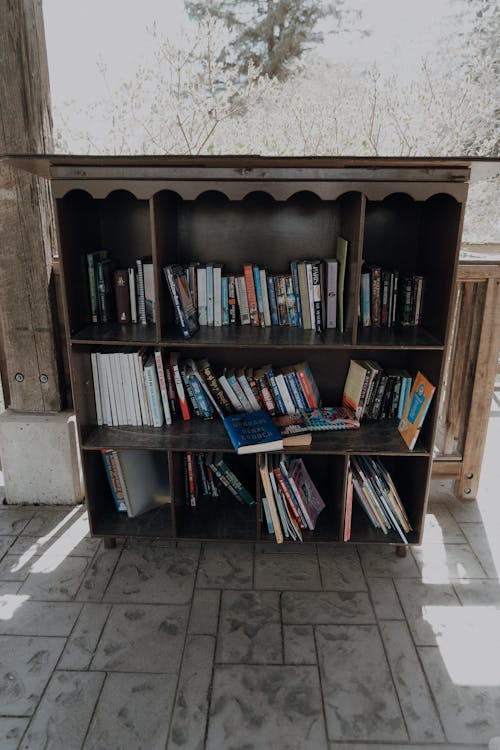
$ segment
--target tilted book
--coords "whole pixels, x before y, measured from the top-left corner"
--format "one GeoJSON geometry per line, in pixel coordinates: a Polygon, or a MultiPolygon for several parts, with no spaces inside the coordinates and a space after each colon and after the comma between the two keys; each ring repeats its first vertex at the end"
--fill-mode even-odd
{"type": "Polygon", "coordinates": [[[322,498],[312,480],[304,464],[303,460],[299,458],[291,462],[289,470],[290,478],[298,492],[298,500],[307,522],[310,529],[314,530],[318,516],[325,507],[325,504],[322,498]]]}
{"type": "Polygon", "coordinates": [[[239,454],[243,454],[275,450],[282,450],[283,442],[279,431],[274,424],[270,416],[265,411],[254,412],[233,414],[224,418],[223,422],[235,450],[239,454]]]}
{"type": "Polygon", "coordinates": [[[181,265],[174,264],[165,266],[164,271],[167,282],[182,333],[185,338],[189,338],[199,329],[197,314],[191,296],[185,270],[181,265]]]}
{"type": "Polygon", "coordinates": [[[398,427],[399,432],[410,450],[414,448],[424,420],[435,391],[435,387],[429,382],[421,372],[418,372],[416,377],[398,427]]]}

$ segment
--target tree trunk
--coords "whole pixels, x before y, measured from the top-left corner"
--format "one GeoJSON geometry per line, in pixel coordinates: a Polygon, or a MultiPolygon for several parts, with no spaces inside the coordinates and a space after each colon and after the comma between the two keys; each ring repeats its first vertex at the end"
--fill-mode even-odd
{"type": "MultiPolygon", "coordinates": [[[[56,245],[56,236],[51,195],[48,183],[2,164],[0,168],[0,228],[2,239],[0,258],[0,290],[1,340],[4,352],[2,377],[7,379],[6,390],[11,401],[5,405],[17,410],[40,412],[61,410],[61,397],[51,281],[52,256],[56,245]]],[[[53,149],[48,70],[41,0],[3,0],[0,22],[0,153],[51,153],[53,149]]]]}

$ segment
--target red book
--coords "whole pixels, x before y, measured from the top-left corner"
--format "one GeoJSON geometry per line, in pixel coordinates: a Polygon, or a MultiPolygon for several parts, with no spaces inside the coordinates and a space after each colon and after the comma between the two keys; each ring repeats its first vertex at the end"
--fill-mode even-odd
{"type": "Polygon", "coordinates": [[[174,378],[174,382],[183,419],[188,421],[190,418],[190,411],[179,368],[179,352],[170,352],[170,364],[174,378]]]}
{"type": "Polygon", "coordinates": [[[292,514],[300,528],[306,528],[303,520],[301,515],[292,498],[288,486],[283,477],[280,469],[276,467],[273,471],[279,486],[285,498],[286,502],[291,514],[292,514]]]}
{"type": "Polygon", "coordinates": [[[247,264],[243,266],[245,283],[247,294],[248,303],[250,318],[251,326],[260,326],[260,322],[257,301],[254,281],[252,264],[247,264]]]}
{"type": "Polygon", "coordinates": [[[116,310],[116,319],[119,324],[129,324],[131,321],[131,314],[130,297],[128,273],[128,269],[114,270],[114,286],[116,310]]]}
{"type": "Polygon", "coordinates": [[[309,366],[307,363],[296,364],[294,368],[299,378],[300,384],[309,408],[319,408],[319,394],[309,366]]]}

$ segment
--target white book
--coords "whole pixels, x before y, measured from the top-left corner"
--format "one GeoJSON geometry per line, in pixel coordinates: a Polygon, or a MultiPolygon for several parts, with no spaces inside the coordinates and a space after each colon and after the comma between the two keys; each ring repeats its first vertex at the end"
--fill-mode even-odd
{"type": "Polygon", "coordinates": [[[245,372],[241,373],[238,371],[237,375],[237,379],[241,386],[250,404],[252,411],[261,411],[261,406],[255,397],[246,377],[245,372]]]}
{"type": "Polygon", "coordinates": [[[101,396],[99,378],[97,360],[97,353],[92,351],[91,356],[91,362],[93,378],[94,394],[96,410],[96,417],[98,426],[103,424],[103,413],[101,401],[101,396]]]}
{"type": "Polygon", "coordinates": [[[136,280],[135,269],[132,267],[128,267],[129,293],[130,297],[131,319],[132,323],[138,323],[137,312],[137,305],[136,284],[136,280]]]}
{"type": "Polygon", "coordinates": [[[118,426],[119,424],[114,384],[111,368],[111,353],[102,354],[102,360],[104,363],[109,396],[111,415],[111,426],[118,426]]]}
{"type": "Polygon", "coordinates": [[[235,279],[236,294],[240,316],[240,321],[241,325],[250,324],[250,318],[246,285],[244,276],[237,276],[235,279]]]}
{"type": "Polygon", "coordinates": [[[225,373],[218,377],[218,381],[220,385],[224,391],[234,409],[239,412],[244,412],[246,410],[232,388],[227,379],[225,373]]]}
{"type": "Polygon", "coordinates": [[[166,379],[164,369],[163,359],[161,350],[155,350],[155,358],[158,380],[162,402],[165,419],[167,425],[171,425],[172,421],[166,379]]]}
{"type": "Polygon", "coordinates": [[[99,381],[101,401],[103,416],[103,423],[110,426],[112,425],[112,421],[110,401],[109,391],[107,381],[105,364],[103,358],[105,355],[100,352],[97,352],[97,364],[99,375],[99,381]]]}
{"type": "Polygon", "coordinates": [[[213,323],[214,327],[222,327],[222,282],[221,277],[222,269],[222,265],[213,265],[213,301],[214,319],[213,323]]]}
{"type": "Polygon", "coordinates": [[[251,412],[253,409],[234,372],[234,369],[229,372],[231,373],[227,379],[230,386],[243,407],[243,411],[251,412]]]}
{"type": "Polygon", "coordinates": [[[125,401],[119,361],[119,353],[110,353],[110,366],[114,389],[117,411],[118,425],[125,425],[127,422],[125,408],[125,401]]]}
{"type": "Polygon", "coordinates": [[[133,401],[132,384],[130,376],[130,371],[128,363],[128,355],[122,351],[119,355],[119,363],[121,371],[123,385],[125,398],[125,406],[127,421],[126,423],[130,425],[136,425],[135,410],[133,401]]]}
{"type": "Polygon", "coordinates": [[[309,304],[310,308],[311,324],[310,329],[316,331],[315,319],[314,298],[314,288],[312,276],[312,263],[306,261],[306,267],[308,290],[309,304]]]}
{"type": "Polygon", "coordinates": [[[292,414],[296,413],[296,409],[292,399],[289,392],[288,387],[283,374],[282,373],[278,374],[275,374],[275,378],[278,389],[283,400],[285,406],[286,414],[292,414]]]}
{"type": "Polygon", "coordinates": [[[266,270],[261,268],[259,272],[260,276],[261,285],[263,304],[263,310],[264,320],[265,326],[271,326],[271,317],[269,301],[266,270]]]}
{"type": "Polygon", "coordinates": [[[196,269],[197,277],[198,303],[198,320],[200,326],[207,326],[207,306],[206,283],[206,267],[199,267],[196,269]]]}
{"type": "Polygon", "coordinates": [[[143,371],[143,365],[142,350],[135,353],[134,359],[136,378],[136,382],[139,398],[142,421],[142,424],[148,426],[152,426],[152,421],[145,387],[143,371]]]}
{"type": "Polygon", "coordinates": [[[206,289],[207,311],[207,326],[214,326],[214,298],[213,273],[214,269],[212,264],[208,263],[206,269],[206,289]]]}
{"type": "Polygon", "coordinates": [[[278,511],[282,529],[286,537],[293,536],[291,533],[288,515],[283,506],[281,496],[278,490],[276,480],[271,469],[268,473],[273,493],[276,507],[278,511]]]}
{"type": "Polygon", "coordinates": [[[136,376],[134,358],[136,353],[128,353],[126,356],[126,361],[129,371],[133,406],[135,419],[134,424],[140,427],[143,423],[142,420],[136,376]]]}
{"type": "Polygon", "coordinates": [[[164,422],[163,410],[156,369],[156,364],[153,356],[149,357],[144,366],[144,379],[149,403],[153,419],[153,427],[161,427],[164,422]]]}

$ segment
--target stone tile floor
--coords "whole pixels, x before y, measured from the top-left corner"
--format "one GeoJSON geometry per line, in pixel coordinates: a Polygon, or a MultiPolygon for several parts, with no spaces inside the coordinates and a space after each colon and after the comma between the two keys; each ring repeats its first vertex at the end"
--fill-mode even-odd
{"type": "Polygon", "coordinates": [[[486,747],[500,732],[500,510],[498,502],[498,420],[494,420],[495,440],[488,443],[489,461],[477,504],[455,500],[446,482],[433,483],[423,546],[399,559],[390,547],[277,546],[152,542],[118,540],[118,548],[107,551],[99,540],[90,538],[83,508],[0,507],[0,750],[50,750],[203,750],[282,750],[427,750],[486,747]]]}

